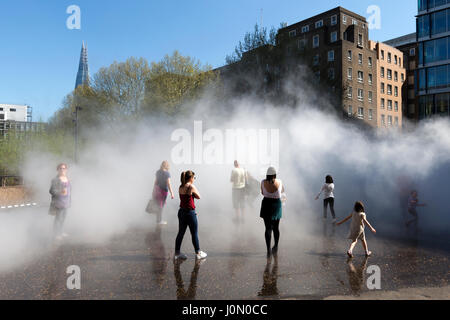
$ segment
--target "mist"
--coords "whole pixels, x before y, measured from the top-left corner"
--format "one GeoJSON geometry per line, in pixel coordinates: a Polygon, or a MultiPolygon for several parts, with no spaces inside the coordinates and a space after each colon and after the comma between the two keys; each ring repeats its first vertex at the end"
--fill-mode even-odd
{"type": "MultiPolygon", "coordinates": [[[[311,100],[302,98],[296,108],[263,102],[252,97],[237,99],[225,105],[206,95],[197,103],[193,112],[181,119],[154,119],[138,121],[124,128],[117,126],[114,133],[109,126],[82,133],[89,138],[87,146],[80,152],[78,165],[70,159],[60,159],[45,153],[33,153],[28,156],[23,172],[24,177],[33,187],[39,207],[22,214],[9,213],[0,215],[0,270],[16,267],[27,260],[52,250],[52,237],[53,217],[48,215],[50,181],[56,174],[56,165],[61,162],[68,162],[68,175],[72,183],[72,204],[65,225],[72,244],[104,245],[112,237],[133,228],[149,229],[154,227],[155,219],[143,211],[152,193],[155,174],[163,160],[169,160],[175,199],[168,198],[163,218],[171,224],[177,224],[178,190],[181,171],[192,170],[197,174],[196,185],[203,198],[196,202],[199,219],[200,242],[205,237],[219,243],[230,242],[235,235],[236,228],[232,221],[234,213],[232,209],[230,175],[235,158],[259,181],[264,179],[266,169],[271,165],[275,165],[286,189],[287,201],[283,214],[281,247],[285,243],[294,243],[311,234],[311,229],[322,216],[322,201],[314,200],[325,180],[326,174],[331,174],[335,180],[336,213],[339,220],[351,213],[355,201],[362,200],[366,206],[367,217],[381,236],[404,232],[403,212],[407,205],[399,195],[400,189],[419,190],[419,201],[427,203],[427,207],[419,208],[420,224],[424,234],[448,237],[450,228],[450,211],[447,203],[450,174],[450,123],[447,118],[423,122],[414,131],[380,130],[375,135],[369,134],[316,106],[311,100]],[[202,133],[211,130],[225,139],[227,130],[275,130],[280,136],[266,135],[271,156],[264,163],[259,156],[253,161],[247,150],[261,151],[261,135],[259,141],[252,140],[244,141],[245,149],[230,155],[223,140],[223,162],[211,163],[207,159],[219,155],[209,154],[208,145],[215,143],[210,136],[194,134],[195,121],[202,121],[202,133]],[[179,128],[191,134],[191,163],[174,163],[174,150],[181,142],[171,140],[179,128]],[[195,161],[194,139],[203,143],[203,154],[195,161]]],[[[244,233],[260,242],[254,250],[264,250],[264,225],[259,216],[261,196],[257,196],[252,208],[247,209],[244,233]]],[[[169,251],[173,249],[174,243],[169,243],[169,251]]]]}

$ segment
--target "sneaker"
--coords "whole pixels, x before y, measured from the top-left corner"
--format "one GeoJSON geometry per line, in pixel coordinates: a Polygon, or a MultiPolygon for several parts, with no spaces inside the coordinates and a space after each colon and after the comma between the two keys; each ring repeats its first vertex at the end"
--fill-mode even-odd
{"type": "Polygon", "coordinates": [[[157,224],[159,225],[167,225],[167,221],[162,221],[157,224]]]}
{"type": "Polygon", "coordinates": [[[199,251],[196,255],[196,259],[204,259],[208,256],[207,255],[205,252],[201,251],[199,251]]]}
{"type": "Polygon", "coordinates": [[[187,258],[187,256],[185,254],[181,253],[180,254],[176,254],[174,257],[174,260],[186,260],[187,258]]]}

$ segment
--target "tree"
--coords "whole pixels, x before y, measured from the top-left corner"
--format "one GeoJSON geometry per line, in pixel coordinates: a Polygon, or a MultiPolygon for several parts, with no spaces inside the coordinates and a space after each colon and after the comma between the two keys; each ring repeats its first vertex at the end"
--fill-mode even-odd
{"type": "Polygon", "coordinates": [[[200,62],[188,56],[183,56],[176,50],[171,56],[167,55],[158,63],[152,63],[149,78],[146,84],[146,94],[145,105],[146,111],[150,114],[155,113],[161,113],[173,115],[181,111],[182,106],[199,98],[205,88],[210,85],[214,85],[218,83],[219,77],[218,73],[213,71],[209,65],[202,66],[200,62]]]}
{"type": "Polygon", "coordinates": [[[265,45],[269,44],[275,46],[276,42],[277,28],[276,30],[273,26],[268,33],[266,27],[260,27],[256,23],[253,32],[247,32],[244,37],[243,41],[239,41],[238,45],[235,48],[234,52],[230,55],[226,55],[226,63],[231,64],[237,62],[241,60],[244,53],[265,45]]]}

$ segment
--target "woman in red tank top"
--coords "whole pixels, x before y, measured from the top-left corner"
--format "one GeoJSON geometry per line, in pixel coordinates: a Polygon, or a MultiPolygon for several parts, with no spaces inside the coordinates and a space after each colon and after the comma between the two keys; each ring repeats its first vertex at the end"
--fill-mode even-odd
{"type": "Polygon", "coordinates": [[[200,195],[197,189],[194,185],[195,173],[191,171],[186,171],[181,174],[181,185],[179,189],[180,199],[180,208],[178,212],[179,226],[178,234],[176,238],[174,260],[183,259],[187,259],[186,255],[182,254],[180,250],[183,238],[188,226],[192,236],[192,240],[197,260],[206,258],[207,254],[200,250],[198,235],[198,222],[197,215],[195,208],[194,198],[200,199],[200,195]]]}

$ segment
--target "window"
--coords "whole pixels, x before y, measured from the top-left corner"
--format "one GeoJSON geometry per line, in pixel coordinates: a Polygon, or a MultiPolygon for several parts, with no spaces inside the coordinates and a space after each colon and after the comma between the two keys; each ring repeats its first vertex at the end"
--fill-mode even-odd
{"type": "Polygon", "coordinates": [[[402,61],[400,57],[399,58],[399,63],[398,63],[400,67],[402,65],[402,61]]]}
{"type": "Polygon", "coordinates": [[[352,20],[352,24],[354,25],[358,25],[358,24],[357,20],[353,19],[352,20]]]}
{"type": "Polygon", "coordinates": [[[373,101],[373,93],[374,92],[370,91],[368,93],[368,101],[371,102],[373,101]]]}
{"type": "Polygon", "coordinates": [[[349,87],[348,90],[347,95],[349,99],[352,99],[353,95],[352,87],[349,87]]]}
{"type": "Polygon", "coordinates": [[[359,53],[361,54],[358,54],[358,61],[361,66],[363,63],[363,54],[359,53]]]}
{"type": "Polygon", "coordinates": [[[362,34],[358,34],[358,46],[363,47],[363,36],[362,34]]]}
{"type": "Polygon", "coordinates": [[[385,92],[385,84],[383,83],[381,83],[381,87],[380,90],[383,95],[385,92]]]}
{"type": "Polygon", "coordinates": [[[315,23],[315,28],[319,28],[323,26],[323,20],[320,20],[315,23]]]}
{"type": "Polygon", "coordinates": [[[362,71],[358,71],[358,82],[363,83],[364,79],[364,76],[362,71]]]}
{"type": "Polygon", "coordinates": [[[384,127],[385,125],[385,115],[381,115],[381,123],[384,127]]]}
{"type": "Polygon", "coordinates": [[[330,68],[328,71],[328,77],[330,80],[334,80],[335,78],[335,70],[334,68],[330,68]]]}
{"type": "Polygon", "coordinates": [[[385,108],[385,99],[383,98],[382,97],[381,102],[380,108],[383,109],[385,108]]]}
{"type": "Polygon", "coordinates": [[[383,67],[381,67],[381,71],[380,74],[381,78],[384,78],[385,74],[385,68],[383,67]]]}
{"type": "Polygon", "coordinates": [[[394,96],[397,97],[398,97],[398,88],[396,85],[394,88],[394,96]]]}
{"type": "Polygon", "coordinates": [[[373,81],[373,76],[374,75],[370,74],[368,76],[368,84],[371,85],[372,85],[373,81]]]}
{"type": "Polygon", "coordinates": [[[398,73],[396,70],[394,73],[394,81],[398,82],[398,73]]]}
{"type": "Polygon", "coordinates": [[[391,53],[389,51],[388,53],[388,57],[387,62],[390,63],[391,63],[392,57],[391,53]]]}
{"type": "Polygon", "coordinates": [[[320,71],[316,71],[318,72],[315,72],[315,78],[316,82],[320,82],[320,71]]]}
{"type": "Polygon", "coordinates": [[[395,123],[394,121],[395,125],[396,126],[398,127],[399,125],[399,121],[398,117],[395,117],[395,123]]]}
{"type": "Polygon", "coordinates": [[[368,57],[368,66],[371,67],[372,67],[372,57],[368,57]]]}
{"type": "Polygon", "coordinates": [[[331,18],[331,25],[336,25],[337,23],[337,15],[333,15],[331,18]]]}
{"type": "Polygon", "coordinates": [[[300,39],[298,42],[298,49],[302,50],[306,48],[307,44],[307,39],[300,39]]]}
{"type": "Polygon", "coordinates": [[[398,103],[397,100],[394,104],[394,111],[398,112],[398,103]]]}
{"type": "Polygon", "coordinates": [[[388,80],[392,80],[392,70],[391,69],[387,69],[387,78],[388,80]]]}
{"type": "Polygon", "coordinates": [[[313,38],[313,48],[315,48],[319,47],[319,35],[315,35],[313,38]]]}
{"type": "Polygon", "coordinates": [[[424,15],[419,17],[418,16],[417,22],[418,36],[419,38],[430,35],[430,15],[424,15]]]}
{"type": "Polygon", "coordinates": [[[14,108],[10,108],[10,112],[15,112],[18,111],[14,108]]]}
{"type": "Polygon", "coordinates": [[[296,30],[293,30],[289,32],[289,37],[291,38],[296,36],[296,30]]]}
{"type": "Polygon", "coordinates": [[[352,61],[352,50],[348,50],[348,60],[351,61],[352,61]]]}
{"type": "Polygon", "coordinates": [[[352,80],[352,68],[348,68],[348,75],[347,76],[349,80],[352,80]]]}
{"type": "Polygon", "coordinates": [[[332,43],[337,41],[337,32],[335,31],[333,32],[332,32],[330,37],[332,38],[330,40],[331,42],[332,43]]]}
{"type": "Polygon", "coordinates": [[[362,107],[358,107],[358,118],[363,119],[364,119],[364,108],[362,107]]]}
{"type": "Polygon", "coordinates": [[[388,95],[392,95],[392,85],[389,85],[388,83],[387,88],[387,93],[388,95]]]}
{"type": "Polygon", "coordinates": [[[409,55],[411,56],[415,56],[415,48],[411,48],[413,49],[410,49],[409,55]]]}
{"type": "Polygon", "coordinates": [[[319,65],[320,59],[320,57],[317,53],[313,58],[313,65],[315,66],[319,65]]]}
{"type": "Polygon", "coordinates": [[[303,26],[302,29],[302,33],[303,33],[309,32],[309,25],[305,25],[307,26],[303,26]]]}
{"type": "Polygon", "coordinates": [[[373,121],[373,109],[369,109],[368,119],[371,121],[372,119],[373,121]]]}
{"type": "Polygon", "coordinates": [[[398,63],[398,59],[397,55],[394,55],[394,64],[397,64],[398,63]]]}
{"type": "Polygon", "coordinates": [[[403,73],[401,75],[401,81],[403,82],[405,79],[405,77],[403,73]]]}
{"type": "Polygon", "coordinates": [[[347,23],[347,16],[343,15],[343,24],[346,25],[347,23]]]}
{"type": "Polygon", "coordinates": [[[392,126],[392,116],[389,115],[388,118],[388,126],[392,126]]]}
{"type": "Polygon", "coordinates": [[[4,111],[4,108],[0,108],[0,111],[4,111]]]}
{"type": "Polygon", "coordinates": [[[447,31],[447,11],[445,10],[441,10],[443,11],[438,11],[431,14],[431,34],[433,35],[445,32],[447,31]]]}
{"type": "Polygon", "coordinates": [[[381,58],[383,61],[385,57],[385,53],[384,50],[381,50],[381,58]]]}
{"type": "Polygon", "coordinates": [[[353,115],[353,110],[351,105],[349,105],[348,108],[348,115],[351,116],[353,115]]]}
{"type": "Polygon", "coordinates": [[[363,101],[364,99],[364,93],[363,89],[358,89],[358,100],[363,101]]]}
{"type": "Polygon", "coordinates": [[[4,120],[5,119],[5,115],[4,114],[0,114],[0,120],[4,120]]]}
{"type": "Polygon", "coordinates": [[[328,52],[328,60],[329,62],[334,61],[335,56],[334,54],[334,50],[332,50],[328,52]]]}
{"type": "Polygon", "coordinates": [[[388,100],[388,104],[387,109],[388,111],[392,111],[392,100],[388,100]]]}

